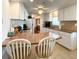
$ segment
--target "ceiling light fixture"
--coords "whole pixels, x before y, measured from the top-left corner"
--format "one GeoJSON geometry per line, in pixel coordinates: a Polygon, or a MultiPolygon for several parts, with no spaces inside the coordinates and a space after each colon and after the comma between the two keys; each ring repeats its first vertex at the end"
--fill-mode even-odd
{"type": "Polygon", "coordinates": [[[35,0],[30,0],[32,2],[35,0]]]}
{"type": "Polygon", "coordinates": [[[42,8],[41,10],[40,8],[38,11],[38,14],[42,14],[43,12],[42,8]]]}

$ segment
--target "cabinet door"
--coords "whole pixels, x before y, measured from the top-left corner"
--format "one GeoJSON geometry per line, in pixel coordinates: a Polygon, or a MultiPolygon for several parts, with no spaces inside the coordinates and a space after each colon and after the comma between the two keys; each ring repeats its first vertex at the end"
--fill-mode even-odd
{"type": "Polygon", "coordinates": [[[20,8],[20,13],[19,11],[20,15],[20,19],[23,20],[24,20],[24,7],[21,3],[20,8]]]}
{"type": "Polygon", "coordinates": [[[10,18],[13,19],[19,19],[20,15],[20,7],[19,3],[15,3],[11,2],[10,5],[10,18]]]}
{"type": "Polygon", "coordinates": [[[62,21],[63,19],[63,9],[62,9],[58,11],[58,19],[62,21]]]}
{"type": "Polygon", "coordinates": [[[64,9],[64,20],[70,20],[68,21],[72,20],[76,20],[76,6],[74,5],[75,6],[71,6],[69,7],[64,9]]]}
{"type": "Polygon", "coordinates": [[[20,19],[25,20],[23,19],[27,19],[28,13],[23,4],[21,4],[20,7],[20,19]]]}
{"type": "Polygon", "coordinates": [[[11,4],[10,2],[10,13],[11,19],[19,19],[24,20],[24,15],[25,17],[24,12],[26,13],[25,10],[25,8],[23,4],[19,3],[15,2],[17,3],[12,2],[11,4]]]}
{"type": "Polygon", "coordinates": [[[60,32],[59,33],[62,38],[57,41],[58,43],[65,47],[69,49],[71,49],[71,34],[70,33],[60,32]]]}
{"type": "Polygon", "coordinates": [[[62,34],[61,32],[62,38],[62,42],[64,47],[71,49],[71,34],[63,32],[62,34]]]}

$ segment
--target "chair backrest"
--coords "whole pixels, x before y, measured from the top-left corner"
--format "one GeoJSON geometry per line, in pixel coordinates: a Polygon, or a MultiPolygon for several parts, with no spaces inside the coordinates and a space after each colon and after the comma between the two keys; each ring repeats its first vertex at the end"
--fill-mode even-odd
{"type": "Polygon", "coordinates": [[[47,38],[43,38],[39,43],[37,47],[37,53],[39,57],[43,58],[51,56],[53,52],[53,49],[55,45],[55,39],[54,39],[51,37],[45,37],[47,38]]]}
{"type": "Polygon", "coordinates": [[[30,41],[29,41],[25,39],[15,39],[11,41],[6,45],[8,46],[6,46],[8,54],[10,55],[11,59],[24,59],[29,57],[31,53],[31,45],[30,41]]]}

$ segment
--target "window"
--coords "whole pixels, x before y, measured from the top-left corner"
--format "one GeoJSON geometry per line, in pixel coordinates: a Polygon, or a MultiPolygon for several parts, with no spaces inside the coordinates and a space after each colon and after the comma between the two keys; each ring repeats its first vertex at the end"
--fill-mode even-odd
{"type": "Polygon", "coordinates": [[[58,19],[58,10],[56,10],[50,13],[50,21],[52,21],[52,25],[60,25],[60,21],[58,19]]]}
{"type": "Polygon", "coordinates": [[[59,22],[58,17],[53,17],[52,20],[52,25],[60,25],[60,20],[59,22]]]}

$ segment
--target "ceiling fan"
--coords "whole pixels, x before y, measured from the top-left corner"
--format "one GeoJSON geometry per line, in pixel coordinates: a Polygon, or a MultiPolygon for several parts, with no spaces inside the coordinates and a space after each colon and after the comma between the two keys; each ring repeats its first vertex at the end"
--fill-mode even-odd
{"type": "MultiPolygon", "coordinates": [[[[43,0],[42,5],[39,5],[35,8],[32,9],[35,10],[39,13],[37,14],[42,14],[43,12],[48,11],[49,8],[45,8],[46,1],[44,1],[43,0]],[[44,6],[43,7],[43,5],[44,5],[44,6]]],[[[53,0],[49,0],[47,1],[53,2],[53,0]]]]}
{"type": "Polygon", "coordinates": [[[45,6],[39,5],[38,7],[34,8],[33,9],[39,12],[37,13],[39,14],[41,14],[45,11],[49,9],[44,7],[45,6]]]}

